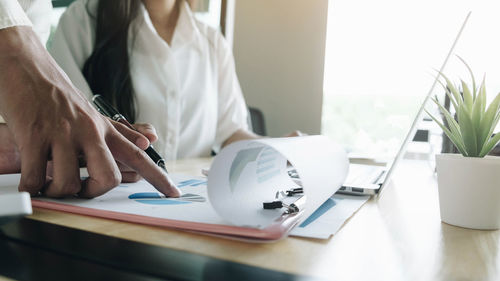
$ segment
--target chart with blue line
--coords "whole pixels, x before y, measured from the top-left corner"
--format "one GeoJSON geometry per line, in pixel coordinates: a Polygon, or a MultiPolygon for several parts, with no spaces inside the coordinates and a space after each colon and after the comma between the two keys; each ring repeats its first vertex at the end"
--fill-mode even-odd
{"type": "Polygon", "coordinates": [[[302,228],[306,227],[313,222],[323,215],[336,205],[337,205],[338,201],[343,200],[338,198],[336,199],[330,198],[326,201],[312,214],[303,222],[298,226],[302,228]]]}
{"type": "Polygon", "coordinates": [[[257,174],[258,178],[257,179],[258,183],[262,183],[280,174],[281,171],[279,165],[276,160],[280,154],[275,150],[267,146],[261,153],[257,162],[257,174]]]}
{"type": "MultiPolygon", "coordinates": [[[[205,202],[206,198],[198,194],[190,193],[186,193],[177,198],[171,198],[157,192],[137,192],[128,196],[128,198],[135,201],[139,203],[151,205],[180,205],[189,204],[197,202],[205,202]]],[[[188,187],[198,187],[207,185],[206,179],[187,179],[177,183],[177,187],[181,189],[188,187]]]]}
{"type": "Polygon", "coordinates": [[[196,186],[207,185],[207,180],[203,179],[204,180],[198,179],[187,179],[189,180],[185,180],[178,183],[177,186],[178,187],[180,188],[188,186],[196,186]]]}
{"type": "Polygon", "coordinates": [[[238,152],[235,157],[231,166],[229,176],[230,190],[234,192],[244,170],[250,165],[255,165],[255,173],[259,184],[267,181],[279,175],[282,171],[280,166],[284,160],[279,152],[270,147],[254,147],[252,148],[244,149],[238,152]]]}

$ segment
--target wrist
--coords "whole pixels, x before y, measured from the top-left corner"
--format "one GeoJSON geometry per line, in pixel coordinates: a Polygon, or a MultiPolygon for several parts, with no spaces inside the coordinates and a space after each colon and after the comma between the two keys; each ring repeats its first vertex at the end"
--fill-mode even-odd
{"type": "MultiPolygon", "coordinates": [[[[13,108],[12,100],[16,100],[15,96],[20,94],[20,92],[28,90],[28,85],[35,80],[40,80],[35,76],[40,73],[39,65],[44,57],[40,57],[41,50],[47,52],[30,26],[16,26],[3,29],[0,29],[0,114],[3,116],[2,121],[12,122],[12,112],[19,109],[19,107],[13,108]]],[[[39,85],[30,87],[41,87],[39,85]]]]}
{"type": "Polygon", "coordinates": [[[3,29],[0,29],[0,59],[5,58],[10,58],[19,56],[24,53],[28,48],[32,48],[33,44],[42,44],[33,40],[39,40],[31,27],[27,26],[15,26],[7,28],[3,29]]]}

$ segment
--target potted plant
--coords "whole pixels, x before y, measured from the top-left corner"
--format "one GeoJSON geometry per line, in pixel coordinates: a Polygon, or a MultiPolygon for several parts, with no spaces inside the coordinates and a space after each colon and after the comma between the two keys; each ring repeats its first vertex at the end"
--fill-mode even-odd
{"type": "Polygon", "coordinates": [[[500,157],[486,156],[500,140],[500,134],[494,134],[494,130],[500,119],[500,92],[488,106],[486,99],[485,79],[477,88],[473,73],[469,66],[461,59],[470,73],[472,80],[472,87],[462,80],[459,87],[455,87],[451,81],[442,73],[437,74],[446,81],[442,83],[451,102],[456,117],[441,104],[435,96],[434,100],[443,116],[447,126],[427,111],[429,115],[443,130],[461,154],[441,154],[436,156],[436,162],[441,220],[447,224],[476,229],[500,229],[500,157]]]}

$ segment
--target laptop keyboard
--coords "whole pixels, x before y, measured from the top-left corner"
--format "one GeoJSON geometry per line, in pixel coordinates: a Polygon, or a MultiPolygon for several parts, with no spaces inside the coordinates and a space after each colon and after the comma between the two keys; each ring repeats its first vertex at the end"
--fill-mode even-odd
{"type": "MultiPolygon", "coordinates": [[[[356,164],[350,164],[347,178],[344,184],[339,190],[345,190],[345,186],[351,187],[353,191],[362,193],[363,189],[358,187],[364,186],[372,184],[379,184],[384,176],[386,170],[385,166],[379,166],[356,164]]],[[[290,177],[298,186],[302,186],[301,182],[296,170],[290,166],[287,172],[290,177]]]]}
{"type": "Polygon", "coordinates": [[[357,164],[349,164],[349,172],[346,180],[344,186],[361,186],[367,184],[377,184],[380,180],[385,171],[385,167],[381,166],[376,166],[357,164]]]}

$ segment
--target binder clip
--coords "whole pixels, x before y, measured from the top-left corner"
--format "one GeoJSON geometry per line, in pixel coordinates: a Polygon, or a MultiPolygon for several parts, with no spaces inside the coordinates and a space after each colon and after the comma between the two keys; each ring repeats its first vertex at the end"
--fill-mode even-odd
{"type": "Polygon", "coordinates": [[[305,205],[306,197],[305,195],[302,195],[296,199],[293,203],[288,204],[283,201],[288,197],[293,197],[300,194],[303,194],[303,188],[292,188],[294,189],[277,191],[275,197],[274,201],[267,202],[263,202],[263,209],[277,209],[286,208],[285,214],[297,213],[301,211],[305,205]]]}
{"type": "Polygon", "coordinates": [[[290,170],[287,172],[290,178],[297,179],[299,179],[300,178],[296,170],[295,169],[291,169],[293,170],[290,170]]]}
{"type": "Polygon", "coordinates": [[[284,191],[288,197],[293,196],[297,194],[302,194],[303,192],[303,188],[295,188],[288,190],[284,191]]]}

